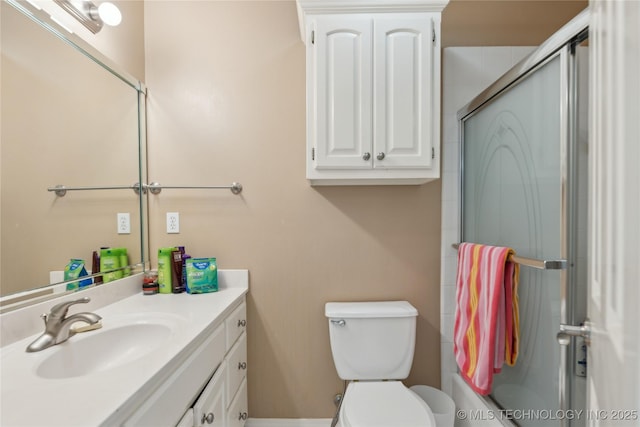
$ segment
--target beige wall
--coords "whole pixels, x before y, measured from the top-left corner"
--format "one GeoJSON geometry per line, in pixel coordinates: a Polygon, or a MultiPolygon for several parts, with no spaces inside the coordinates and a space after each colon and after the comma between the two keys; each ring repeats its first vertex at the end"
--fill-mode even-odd
{"type": "Polygon", "coordinates": [[[165,184],[225,184],[237,180],[246,187],[240,197],[225,191],[164,191],[150,202],[152,250],[165,245],[186,244],[188,253],[197,256],[217,256],[220,267],[250,269],[249,320],[249,403],[252,417],[286,417],[299,418],[332,417],[334,409],[332,398],[341,388],[330,353],[327,323],[322,310],[326,301],[407,299],[419,309],[416,361],[409,382],[439,386],[439,343],[440,181],[421,186],[312,188],[305,179],[305,58],[294,2],[150,2],[145,5],[146,78],[149,89],[149,178],[165,184]],[[164,234],[166,212],[179,211],[181,234],[164,234]]]}
{"type": "Polygon", "coordinates": [[[442,21],[442,47],[457,46],[538,46],[551,35],[577,14],[588,6],[588,0],[452,0],[443,12],[442,21]]]}

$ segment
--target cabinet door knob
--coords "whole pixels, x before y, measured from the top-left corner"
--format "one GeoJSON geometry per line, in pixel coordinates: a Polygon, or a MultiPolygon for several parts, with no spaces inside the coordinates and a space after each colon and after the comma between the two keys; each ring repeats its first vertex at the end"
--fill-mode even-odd
{"type": "Polygon", "coordinates": [[[240,414],[239,412],[239,416],[238,419],[241,420],[247,420],[248,416],[248,413],[246,412],[241,412],[240,414]]]}
{"type": "Polygon", "coordinates": [[[203,414],[202,417],[201,424],[204,424],[205,422],[208,424],[212,424],[214,421],[215,417],[213,413],[209,413],[207,414],[203,414]]]}
{"type": "Polygon", "coordinates": [[[246,320],[242,319],[244,320],[238,320],[238,322],[237,326],[240,327],[245,327],[246,325],[246,320]]]}
{"type": "Polygon", "coordinates": [[[241,362],[239,363],[238,364],[238,370],[243,370],[247,368],[247,366],[246,362],[241,362]]]}
{"type": "Polygon", "coordinates": [[[383,152],[381,152],[377,154],[377,159],[379,160],[383,160],[385,157],[385,153],[383,152]]]}
{"type": "Polygon", "coordinates": [[[371,158],[371,154],[369,152],[365,152],[363,155],[363,160],[367,161],[371,158]]]}

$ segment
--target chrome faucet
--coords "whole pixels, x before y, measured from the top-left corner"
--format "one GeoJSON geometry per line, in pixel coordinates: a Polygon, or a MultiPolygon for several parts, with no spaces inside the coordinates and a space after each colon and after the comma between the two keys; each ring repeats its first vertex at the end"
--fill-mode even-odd
{"type": "Polygon", "coordinates": [[[73,323],[80,321],[85,322],[91,325],[98,323],[102,318],[94,313],[86,312],[76,313],[66,318],[68,310],[71,305],[82,303],[88,303],[91,298],[85,297],[79,299],[60,303],[51,308],[50,314],[44,314],[41,316],[44,320],[45,326],[45,332],[35,340],[27,347],[26,352],[36,352],[66,341],[76,333],[69,329],[73,323]]]}

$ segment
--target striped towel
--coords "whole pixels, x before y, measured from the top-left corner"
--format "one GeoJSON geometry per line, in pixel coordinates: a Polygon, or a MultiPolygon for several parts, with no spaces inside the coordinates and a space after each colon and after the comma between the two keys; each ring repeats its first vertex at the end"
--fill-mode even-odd
{"type": "Polygon", "coordinates": [[[519,270],[519,265],[507,260],[509,255],[516,254],[513,250],[508,248],[465,243],[461,243],[458,250],[458,262],[456,300],[456,313],[454,329],[454,354],[462,377],[478,394],[485,395],[491,392],[494,373],[500,372],[504,362],[511,366],[515,364],[518,353],[519,331],[519,319],[517,291],[519,270]]]}

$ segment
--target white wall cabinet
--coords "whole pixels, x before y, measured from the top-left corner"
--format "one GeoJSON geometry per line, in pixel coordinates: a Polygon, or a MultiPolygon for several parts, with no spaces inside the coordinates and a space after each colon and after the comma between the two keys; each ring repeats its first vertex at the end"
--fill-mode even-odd
{"type": "Polygon", "coordinates": [[[420,184],[440,177],[440,15],[446,2],[415,2],[410,6],[395,3],[367,2],[322,2],[311,0],[298,0],[298,6],[302,36],[307,46],[307,177],[313,185],[412,184],[420,184]]]}

